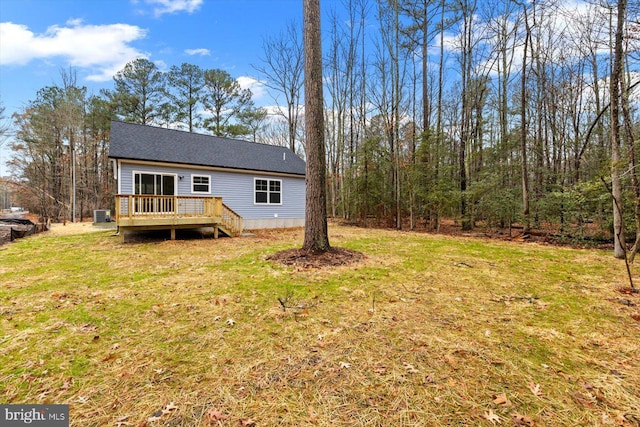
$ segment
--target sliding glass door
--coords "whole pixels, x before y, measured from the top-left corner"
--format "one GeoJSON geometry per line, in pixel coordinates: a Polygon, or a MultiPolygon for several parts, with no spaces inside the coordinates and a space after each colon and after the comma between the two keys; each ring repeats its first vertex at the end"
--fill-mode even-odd
{"type": "MultiPolygon", "coordinates": [[[[134,194],[144,196],[175,196],[176,176],[172,174],[148,173],[134,172],[134,194]]],[[[136,212],[141,213],[173,213],[174,209],[174,201],[173,197],[138,197],[136,205],[136,212]]]]}

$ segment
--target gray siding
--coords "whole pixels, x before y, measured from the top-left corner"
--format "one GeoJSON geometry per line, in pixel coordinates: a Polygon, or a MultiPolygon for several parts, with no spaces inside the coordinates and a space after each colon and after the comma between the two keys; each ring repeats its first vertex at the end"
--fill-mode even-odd
{"type": "Polygon", "coordinates": [[[177,195],[204,195],[200,193],[192,193],[191,175],[210,176],[211,196],[221,196],[224,203],[247,220],[272,219],[305,219],[305,178],[285,177],[259,174],[259,172],[253,173],[226,172],[176,167],[133,164],[122,161],[119,172],[120,180],[118,184],[119,194],[133,194],[133,171],[142,172],[172,174],[183,179],[177,179],[177,195]],[[254,204],[254,178],[282,180],[281,192],[282,200],[281,205],[260,205],[254,204]]]}

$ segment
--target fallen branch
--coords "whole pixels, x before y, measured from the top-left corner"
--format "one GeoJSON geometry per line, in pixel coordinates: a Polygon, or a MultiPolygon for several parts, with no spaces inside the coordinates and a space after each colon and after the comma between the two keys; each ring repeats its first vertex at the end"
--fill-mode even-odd
{"type": "Polygon", "coordinates": [[[454,265],[458,266],[462,266],[470,268],[473,268],[473,266],[464,262],[458,262],[454,264],[454,265]]]}
{"type": "Polygon", "coordinates": [[[295,304],[291,302],[293,295],[291,291],[287,291],[287,293],[284,298],[277,297],[277,299],[285,313],[287,309],[304,310],[316,307],[318,303],[308,304],[303,304],[301,303],[295,304]]]}
{"type": "Polygon", "coordinates": [[[418,295],[422,293],[423,292],[416,291],[412,291],[407,288],[404,284],[401,284],[401,285],[405,290],[406,291],[413,294],[418,294],[418,295]]]}
{"type": "Polygon", "coordinates": [[[529,303],[533,303],[534,300],[538,300],[539,298],[540,297],[532,296],[514,296],[505,295],[498,297],[496,296],[492,296],[491,301],[496,302],[504,302],[518,300],[525,300],[529,302],[529,303]]]}

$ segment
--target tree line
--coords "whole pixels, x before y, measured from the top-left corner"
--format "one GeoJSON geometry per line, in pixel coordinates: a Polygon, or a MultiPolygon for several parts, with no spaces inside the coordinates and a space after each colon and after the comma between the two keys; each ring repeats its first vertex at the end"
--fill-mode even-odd
{"type": "MultiPolygon", "coordinates": [[[[414,227],[421,221],[437,229],[442,217],[455,218],[468,230],[480,221],[500,227],[518,222],[526,229],[547,223],[579,233],[587,223],[595,221],[608,231],[611,219],[611,197],[599,178],[609,176],[612,159],[611,112],[606,108],[611,99],[612,64],[615,58],[621,58],[619,93],[630,114],[626,134],[621,135],[625,156],[615,167],[627,170],[637,134],[638,117],[629,100],[629,88],[638,77],[632,30],[637,17],[627,20],[621,15],[622,30],[616,31],[617,5],[588,4],[589,12],[568,17],[557,2],[480,2],[472,1],[441,2],[425,0],[372,2],[356,0],[348,2],[350,25],[341,27],[338,21],[330,27],[329,92],[337,95],[332,98],[329,143],[333,215],[362,219],[372,215],[396,227],[414,227]],[[625,43],[617,54],[608,34],[622,33],[625,43]],[[378,21],[378,29],[367,27],[367,8],[373,9],[378,21]],[[375,40],[373,52],[367,50],[366,33],[375,40]],[[565,21],[576,18],[584,21],[568,27],[565,21]]],[[[634,170],[626,175],[629,188],[634,170]]]]}
{"type": "MultiPolygon", "coordinates": [[[[640,7],[625,0],[584,2],[581,13],[564,9],[566,2],[547,0],[533,2],[458,0],[345,0],[335,4],[323,23],[327,211],[330,216],[400,228],[424,227],[437,230],[445,219],[453,219],[466,230],[479,225],[509,228],[517,225],[525,236],[533,229],[546,228],[571,239],[594,233],[621,241],[634,234],[640,221],[640,191],[635,164],[640,122],[638,107],[640,7]]],[[[76,152],[85,206],[106,204],[111,196],[105,152],[110,118],[246,138],[285,145],[304,155],[302,94],[303,58],[300,26],[290,23],[282,31],[263,38],[263,54],[253,67],[273,98],[278,118],[267,118],[267,111],[253,106],[250,91],[241,89],[236,80],[223,70],[203,70],[189,63],[162,73],[146,58],[133,61],[114,76],[114,89],[89,97],[71,81],[56,88],[44,88],[16,120],[15,166],[34,188],[41,188],[41,204],[51,211],[68,209],[65,179],[69,175],[68,153],[76,152]],[[33,146],[38,139],[49,141],[39,150],[33,146]],[[56,178],[45,185],[42,177],[56,178]]]]}
{"type": "Polygon", "coordinates": [[[61,71],[61,83],[40,89],[24,110],[13,115],[14,137],[10,145],[13,155],[8,164],[16,177],[13,184],[14,190],[22,204],[45,217],[60,221],[81,219],[91,216],[94,209],[111,207],[116,190],[108,160],[110,120],[117,119],[143,124],[185,129],[189,131],[204,130],[218,136],[241,137],[255,140],[257,129],[266,117],[266,109],[255,107],[250,90],[241,88],[237,80],[224,70],[217,69],[203,70],[196,65],[185,63],[163,72],[151,61],[141,58],[129,63],[114,76],[114,88],[90,96],[86,87],[78,85],[75,70],[61,71]]]}
{"type": "Polygon", "coordinates": [[[347,26],[343,14],[335,13],[329,23],[325,67],[326,91],[331,95],[326,105],[329,209],[332,216],[402,228],[425,227],[438,230],[443,218],[452,219],[468,231],[478,225],[507,228],[517,225],[525,238],[534,229],[543,229],[568,238],[602,237],[625,241],[624,231],[632,235],[640,224],[640,190],[635,162],[640,127],[638,82],[640,78],[640,6],[633,2],[584,2],[582,11],[565,10],[566,2],[553,1],[519,2],[507,0],[494,2],[419,0],[344,0],[347,26]]]}
{"type": "Polygon", "coordinates": [[[266,109],[254,106],[251,89],[242,89],[238,81],[227,72],[220,69],[212,69],[204,70],[196,65],[184,63],[180,66],[173,66],[166,72],[160,71],[155,64],[147,59],[140,58],[129,63],[114,76],[115,89],[111,91],[103,91],[103,95],[114,105],[116,115],[126,121],[185,129],[191,132],[197,129],[208,131],[217,136],[240,137],[255,136],[257,128],[266,118],[266,109]]]}

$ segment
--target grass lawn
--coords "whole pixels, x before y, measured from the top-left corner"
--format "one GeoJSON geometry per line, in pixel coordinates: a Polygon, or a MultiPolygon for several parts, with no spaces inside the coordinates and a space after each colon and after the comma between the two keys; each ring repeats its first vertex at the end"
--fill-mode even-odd
{"type": "Polygon", "coordinates": [[[640,320],[640,296],[620,294],[616,289],[628,285],[624,265],[608,252],[346,227],[330,225],[331,244],[362,252],[367,257],[356,265],[318,269],[286,268],[265,259],[276,251],[302,246],[302,230],[264,232],[251,237],[121,244],[111,231],[66,235],[40,234],[0,248],[0,403],[69,403],[72,426],[328,426],[333,425],[410,426],[529,425],[544,426],[637,426],[640,422],[640,320]]]}

